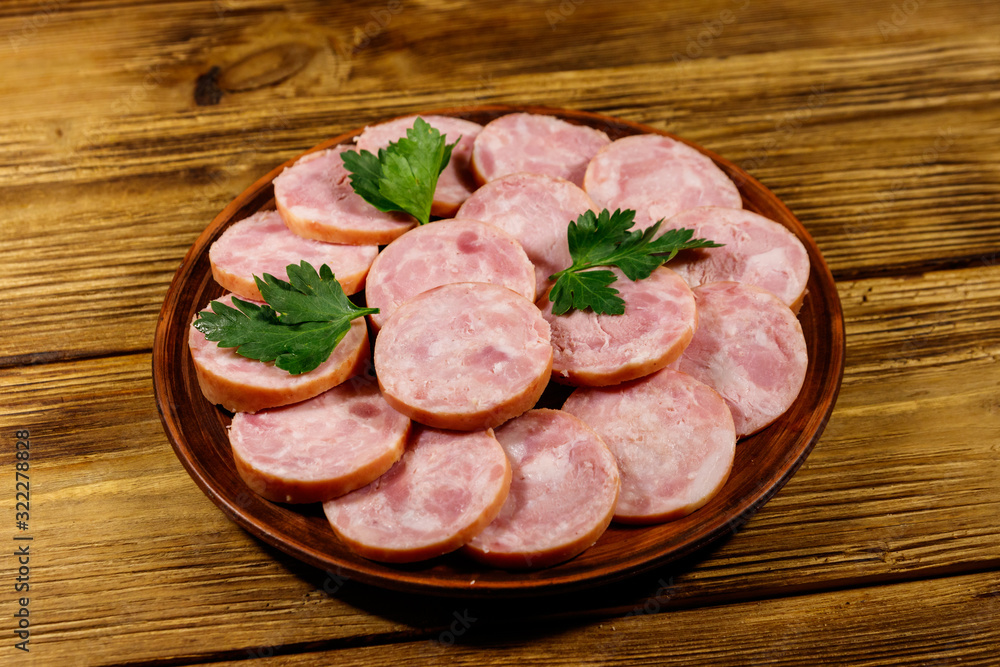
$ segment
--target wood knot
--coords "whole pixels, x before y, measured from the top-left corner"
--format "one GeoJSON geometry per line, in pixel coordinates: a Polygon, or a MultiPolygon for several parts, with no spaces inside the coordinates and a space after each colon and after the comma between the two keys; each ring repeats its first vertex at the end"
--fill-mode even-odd
{"type": "Polygon", "coordinates": [[[213,66],[209,71],[199,76],[196,81],[194,96],[197,106],[208,106],[218,104],[224,92],[219,88],[217,80],[220,72],[220,67],[213,66]]]}
{"type": "Polygon", "coordinates": [[[304,44],[290,42],[272,46],[259,50],[224,68],[215,65],[207,72],[198,77],[195,89],[195,101],[200,107],[218,104],[224,93],[244,92],[278,84],[294,75],[306,66],[316,53],[314,48],[304,44]]]}
{"type": "Polygon", "coordinates": [[[277,84],[291,77],[305,67],[315,55],[315,49],[308,45],[290,42],[280,44],[263,49],[249,55],[225,69],[221,74],[218,81],[220,88],[227,92],[243,92],[277,84]]]}

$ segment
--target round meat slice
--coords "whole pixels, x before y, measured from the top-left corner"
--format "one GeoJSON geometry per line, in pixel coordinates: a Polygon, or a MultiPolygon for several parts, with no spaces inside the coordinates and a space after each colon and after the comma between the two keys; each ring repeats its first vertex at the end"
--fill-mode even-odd
{"type": "Polygon", "coordinates": [[[792,405],[803,385],[808,363],[806,344],[800,324],[789,308],[770,292],[736,282],[717,282],[702,285],[694,289],[699,315],[699,327],[690,344],[673,367],[691,375],[712,387],[724,397],[730,407],[739,437],[747,436],[771,424],[792,405]]]}
{"type": "Polygon", "coordinates": [[[604,532],[612,519],[619,490],[619,475],[614,456],[593,430],[578,418],[559,410],[532,410],[502,426],[495,435],[506,452],[512,468],[510,493],[497,518],[465,546],[466,552],[479,561],[500,568],[541,568],[568,560],[593,545],[604,532]]]}
{"type": "Polygon", "coordinates": [[[493,181],[477,190],[460,208],[457,217],[479,220],[501,228],[518,240],[535,267],[537,300],[552,284],[548,277],[572,264],[567,238],[567,226],[587,210],[597,210],[591,200],[580,188],[565,180],[548,176],[522,173],[507,176],[493,181]]]}
{"type": "Polygon", "coordinates": [[[503,449],[490,431],[458,433],[414,426],[408,445],[402,457],[387,473],[363,488],[324,503],[323,508],[334,531],[352,550],[369,559],[388,562],[411,562],[434,557],[457,549],[479,532],[497,516],[508,494],[511,478],[511,469],[503,449]]]}
{"type": "Polygon", "coordinates": [[[394,408],[421,423],[439,428],[470,430],[492,427],[521,414],[533,406],[543,392],[551,374],[552,350],[549,340],[549,325],[532,302],[502,286],[483,283],[453,283],[424,292],[402,304],[386,322],[375,342],[375,371],[386,399],[394,408]]]}
{"type": "Polygon", "coordinates": [[[276,206],[289,229],[300,236],[325,242],[355,245],[380,245],[388,243],[416,225],[416,221],[409,215],[402,213],[385,213],[378,210],[353,191],[349,178],[349,173],[342,162],[341,153],[354,149],[350,146],[340,145],[331,149],[308,154],[286,169],[273,182],[276,206]]]}
{"type": "MultiPolygon", "coordinates": [[[[454,214],[460,206],[477,187],[470,165],[474,141],[483,127],[477,123],[448,116],[429,115],[420,117],[445,136],[448,144],[458,141],[452,152],[449,162],[439,176],[432,203],[431,213],[436,216],[446,217],[454,214]]],[[[357,141],[357,149],[369,151],[377,155],[378,150],[406,136],[406,131],[413,126],[417,116],[408,116],[365,128],[357,141]]]]}
{"type": "MultiPolygon", "coordinates": [[[[190,326],[188,341],[198,381],[203,394],[212,403],[221,405],[229,411],[254,413],[263,409],[287,405],[311,398],[337,385],[361,371],[369,361],[369,349],[367,327],[362,317],[352,321],[350,330],[335,348],[329,358],[314,370],[295,376],[269,362],[262,362],[237,355],[235,348],[224,348],[207,339],[194,326],[190,326]]],[[[232,307],[232,295],[228,294],[216,301],[232,307]]]]}
{"type": "Polygon", "coordinates": [[[596,431],[616,457],[621,477],[621,487],[614,519],[624,523],[657,523],[681,518],[706,504],[723,487],[734,461],[736,438],[733,421],[725,401],[711,388],[687,375],[670,369],[664,369],[654,374],[616,387],[576,389],[567,399],[562,409],[582,419],[596,431]]]}
{"type": "Polygon", "coordinates": [[[526,172],[563,178],[581,187],[588,163],[595,154],[610,143],[609,137],[602,131],[585,126],[573,124],[553,116],[524,113],[512,113],[498,118],[487,124],[477,138],[473,149],[472,166],[476,179],[483,184],[512,173],[526,172]]]}
{"type": "Polygon", "coordinates": [[[370,316],[372,324],[379,329],[400,304],[419,293],[440,285],[458,282],[482,282],[502,285],[533,301],[535,296],[535,275],[533,265],[516,239],[497,227],[473,220],[454,219],[438,221],[412,230],[394,241],[385,248],[372,265],[366,288],[367,306],[381,309],[379,313],[370,316]]]}
{"type": "Polygon", "coordinates": [[[261,211],[229,227],[210,247],[209,256],[214,279],[226,289],[246,299],[263,300],[252,276],[264,277],[265,272],[287,282],[286,266],[306,260],[318,270],[322,264],[327,264],[333,271],[345,294],[353,294],[363,289],[367,272],[379,251],[376,245],[364,246],[332,244],[304,238],[290,231],[277,211],[261,211]]]}
{"type": "Polygon", "coordinates": [[[329,500],[369,484],[387,471],[402,456],[411,421],[393,409],[382,398],[375,382],[358,378],[357,382],[349,380],[313,398],[293,405],[261,411],[255,414],[237,413],[233,418],[229,436],[237,471],[251,489],[269,500],[286,503],[309,503],[329,500]]]}
{"type": "Polygon", "coordinates": [[[800,240],[783,225],[747,210],[716,207],[700,207],[680,213],[663,224],[664,229],[694,229],[694,238],[706,238],[725,245],[721,247],[683,251],[668,264],[693,287],[709,282],[732,281],[748,284],[770,291],[796,312],[800,308],[806,289],[810,268],[808,253],[800,240]]]}
{"type": "Polygon", "coordinates": [[[550,326],[553,351],[553,379],[561,383],[579,386],[606,386],[642,377],[665,367],[677,359],[691,340],[698,323],[694,295],[683,279],[670,269],[659,267],[647,279],[632,281],[616,268],[611,269],[618,279],[612,285],[625,302],[625,312],[621,315],[597,314],[590,310],[574,310],[558,316],[552,314],[552,306],[547,297],[538,303],[550,326]]]}
{"type": "Polygon", "coordinates": [[[708,157],[682,142],[660,135],[635,135],[616,140],[595,156],[588,166],[583,187],[598,207],[613,211],[617,209],[632,209],[636,211],[634,229],[644,229],[661,219],[667,219],[687,209],[709,205],[736,208],[742,208],[741,195],[735,183],[708,157]]]}

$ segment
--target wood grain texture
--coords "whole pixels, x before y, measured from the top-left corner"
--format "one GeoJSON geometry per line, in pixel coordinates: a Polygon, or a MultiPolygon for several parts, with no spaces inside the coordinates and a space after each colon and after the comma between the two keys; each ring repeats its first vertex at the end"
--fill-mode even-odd
{"type": "MultiPolygon", "coordinates": [[[[646,600],[620,618],[595,621],[582,625],[558,625],[534,628],[493,626],[464,609],[455,611],[452,625],[426,640],[389,646],[327,650],[320,646],[288,647],[288,654],[271,658],[281,647],[256,647],[232,658],[261,657],[263,666],[308,665],[331,661],[347,666],[381,664],[436,665],[446,662],[453,665],[737,665],[760,664],[807,665],[823,664],[880,665],[994,665],[1000,634],[1000,579],[995,572],[943,579],[882,586],[663,613],[660,601],[670,598],[670,589],[646,600]],[[873,640],[879,633],[893,636],[891,643],[873,640]]],[[[240,664],[228,659],[212,665],[240,664]]]]}
{"type": "MultiPolygon", "coordinates": [[[[27,427],[35,440],[38,509],[36,543],[45,547],[46,561],[38,566],[39,648],[47,656],[73,656],[77,642],[89,642],[93,664],[115,663],[126,645],[133,660],[170,656],[184,662],[205,654],[244,657],[246,651],[388,644],[432,639],[448,629],[456,609],[500,625],[516,621],[574,627],[589,620],[619,617],[644,604],[668,581],[671,595],[659,601],[662,609],[687,609],[889,582],[903,582],[1000,567],[1000,440],[1000,389],[993,362],[981,354],[950,354],[947,362],[901,373],[898,367],[928,356],[926,350],[912,349],[889,362],[886,346],[904,347],[915,312],[929,311],[968,281],[971,269],[910,278],[874,279],[847,284],[841,295],[848,329],[848,355],[861,369],[847,377],[825,436],[790,483],[747,524],[717,546],[670,566],[603,590],[536,600],[532,604],[436,599],[386,592],[304,565],[256,541],[233,524],[198,490],[172,453],[161,428],[152,395],[149,355],[140,354],[0,370],[0,433],[27,427]],[[95,643],[126,625],[129,635],[95,643]],[[198,642],[183,641],[197,626],[198,642]]],[[[949,334],[958,341],[975,337],[994,355],[1000,338],[1000,318],[956,318],[949,334]]],[[[1000,267],[989,268],[981,301],[969,308],[997,307],[989,288],[1000,289],[1000,267]]],[[[11,562],[0,562],[0,581],[11,575],[11,562]]],[[[622,641],[640,641],[630,631],[622,641]]]]}
{"type": "MultiPolygon", "coordinates": [[[[31,654],[0,644],[0,664],[186,664],[278,655],[277,664],[691,664],[995,664],[1000,560],[1000,345],[1000,167],[1000,3],[966,1],[847,0],[837,3],[742,0],[642,0],[633,4],[545,0],[471,4],[453,0],[350,1],[192,0],[153,2],[13,0],[0,4],[0,98],[0,435],[31,428],[34,536],[31,654]],[[847,326],[847,366],[838,405],[821,441],[790,483],[751,521],[712,549],[607,590],[517,604],[457,601],[392,594],[307,567],[259,543],[230,522],[194,485],[170,451],[153,404],[149,353],[160,305],[187,247],[230,200],[266,171],[330,136],[374,120],[422,109],[485,103],[541,104],[607,113],[677,133],[725,156],[757,177],[787,203],[816,239],[837,278],[847,326]],[[248,91],[223,91],[215,105],[198,105],[195,83],[218,66],[220,75],[247,58],[288,42],[314,50],[295,73],[248,91]],[[461,637],[446,634],[466,611],[479,620],[461,637]]],[[[10,585],[14,562],[0,559],[0,585],[10,585]]]]}
{"type": "MultiPolygon", "coordinates": [[[[254,50],[299,33],[248,10],[238,16],[225,13],[221,25],[239,22],[242,37],[195,67],[193,52],[168,63],[165,50],[133,51],[134,64],[112,75],[98,100],[78,90],[85,78],[58,77],[35,98],[21,90],[0,114],[0,197],[10,203],[0,255],[0,275],[10,307],[0,311],[0,325],[14,332],[0,343],[0,365],[149,349],[149,336],[164,289],[182,252],[225,204],[260,175],[325,138],[374,120],[415,110],[481,102],[537,103],[602,111],[662,128],[701,143],[749,170],[786,202],[814,235],[838,278],[974,264],[1000,254],[1000,231],[992,204],[1000,195],[1000,169],[993,158],[1000,149],[1000,94],[993,83],[1000,77],[1000,39],[983,32],[926,42],[891,41],[843,48],[815,46],[788,58],[783,52],[754,53],[737,60],[707,56],[676,62],[595,67],[581,71],[497,73],[479,81],[454,72],[446,79],[417,67],[402,93],[368,86],[354,73],[343,82],[329,81],[345,57],[332,42],[300,37],[318,52],[302,72],[276,86],[236,94],[209,108],[193,104],[193,80],[214,63],[234,63],[254,50]],[[83,100],[89,111],[81,116],[51,103],[50,98],[83,100]],[[119,315],[109,331],[99,314],[111,309],[119,315]],[[54,285],[45,278],[54,272],[66,277],[54,285]]],[[[114,38],[134,49],[172,10],[145,7],[114,38]]],[[[14,55],[30,65],[32,49],[42,54],[56,38],[70,39],[80,25],[53,20],[14,55]]],[[[93,67],[107,78],[106,57],[94,55],[93,67]]],[[[364,59],[377,50],[374,42],[346,60],[364,59]]],[[[157,41],[177,36],[166,27],[157,41]]],[[[195,49],[199,41],[188,40],[183,49],[195,49]]]]}

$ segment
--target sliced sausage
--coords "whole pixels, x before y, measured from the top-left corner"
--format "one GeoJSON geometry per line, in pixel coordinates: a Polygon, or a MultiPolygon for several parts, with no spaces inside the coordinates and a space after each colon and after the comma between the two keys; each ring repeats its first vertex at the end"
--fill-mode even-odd
{"type": "Polygon", "coordinates": [[[492,566],[506,568],[541,568],[568,560],[593,545],[606,529],[613,516],[619,488],[619,475],[614,456],[593,430],[578,418],[559,410],[532,410],[505,424],[496,431],[496,437],[506,452],[512,468],[510,493],[497,518],[465,546],[465,551],[478,560],[492,566]]]}
{"type": "Polygon", "coordinates": [[[373,263],[368,278],[366,290],[367,306],[381,309],[379,313],[370,316],[373,325],[379,329],[401,303],[422,292],[440,285],[457,282],[484,282],[502,285],[533,301],[535,296],[535,275],[533,265],[516,239],[498,227],[474,220],[455,219],[439,221],[413,229],[388,245],[373,263]]]}
{"type": "Polygon", "coordinates": [[[379,245],[388,243],[416,225],[416,221],[406,213],[385,213],[378,210],[355,193],[349,180],[350,176],[341,159],[341,153],[354,148],[342,145],[331,149],[308,154],[280,174],[273,182],[276,206],[289,229],[300,236],[325,242],[356,245],[379,245]]]}
{"type": "Polygon", "coordinates": [[[263,300],[252,276],[263,277],[265,273],[287,281],[286,266],[305,260],[318,269],[323,264],[329,265],[345,293],[352,294],[362,289],[369,269],[379,251],[376,245],[365,246],[332,244],[304,238],[290,231],[277,211],[261,211],[229,227],[210,247],[209,256],[214,279],[226,289],[246,299],[263,300]]]}
{"type": "Polygon", "coordinates": [[[512,173],[526,172],[563,178],[581,187],[588,162],[597,152],[610,143],[609,137],[602,131],[582,125],[576,125],[552,116],[526,113],[512,113],[498,118],[487,124],[477,138],[473,149],[472,166],[476,179],[483,184],[512,173]]]}
{"type": "MultiPolygon", "coordinates": [[[[440,174],[433,198],[431,213],[436,216],[451,216],[477,187],[470,165],[474,141],[483,127],[477,123],[453,117],[429,115],[420,117],[447,138],[446,143],[459,142],[453,149],[449,163],[440,174]]],[[[369,151],[377,155],[379,149],[406,136],[406,131],[413,126],[417,116],[409,116],[365,128],[357,141],[357,149],[369,151]]]]}
{"type": "Polygon", "coordinates": [[[324,511],[335,533],[354,551],[366,558],[389,562],[410,562],[434,557],[457,549],[479,532],[495,518],[507,497],[511,478],[511,469],[503,449],[490,431],[450,432],[414,425],[408,445],[401,459],[387,473],[363,488],[324,503],[324,511]]]}
{"type": "Polygon", "coordinates": [[[345,494],[368,484],[383,474],[402,456],[411,421],[394,410],[383,400],[375,381],[349,380],[311,399],[292,405],[260,411],[256,414],[238,413],[234,415],[229,435],[237,471],[250,488],[262,496],[275,502],[294,503],[322,502],[345,494]]]}
{"type": "MultiPolygon", "coordinates": [[[[221,405],[229,411],[254,413],[260,410],[294,403],[311,398],[337,385],[362,370],[369,359],[367,326],[361,317],[352,321],[350,329],[326,361],[312,371],[294,376],[276,367],[273,362],[262,362],[237,355],[235,348],[222,348],[191,325],[188,340],[200,388],[210,402],[221,405]]],[[[228,306],[232,306],[232,295],[228,294],[217,300],[228,306]]]]}
{"type": "Polygon", "coordinates": [[[684,251],[669,263],[669,267],[677,272],[693,287],[709,282],[734,281],[752,285],[772,292],[795,312],[799,311],[806,289],[810,268],[808,253],[800,240],[783,225],[747,210],[716,207],[700,207],[680,213],[663,224],[664,229],[692,228],[695,238],[706,238],[725,245],[721,247],[684,251]]]}
{"type": "Polygon", "coordinates": [[[733,421],[725,401],[713,389],[685,374],[668,368],[648,376],[613,388],[577,388],[566,401],[562,409],[582,419],[596,431],[615,455],[621,475],[621,488],[614,519],[626,523],[655,523],[681,518],[706,504],[724,485],[734,461],[736,437],[733,421]]]}
{"type": "Polygon", "coordinates": [[[722,395],[730,407],[739,437],[749,435],[772,423],[792,405],[803,385],[808,363],[806,344],[800,324],[789,308],[770,292],[736,282],[717,282],[702,285],[694,289],[699,315],[699,326],[690,344],[673,367],[691,375],[712,387],[722,395]]]}
{"type": "Polygon", "coordinates": [[[625,312],[621,315],[597,314],[590,310],[574,310],[561,315],[553,315],[552,306],[547,297],[538,303],[550,326],[553,351],[553,379],[564,384],[590,386],[606,386],[638,378],[663,368],[677,359],[691,340],[698,322],[694,295],[683,279],[670,269],[659,267],[646,279],[633,282],[617,268],[610,269],[619,278],[611,285],[625,301],[625,312]]]}
{"type": "Polygon", "coordinates": [[[550,377],[552,358],[548,324],[532,302],[502,286],[483,283],[453,283],[424,292],[403,303],[387,321],[375,341],[375,370],[386,400],[395,408],[418,422],[439,428],[471,430],[495,426],[528,410],[538,400],[550,377]]]}
{"type": "Polygon", "coordinates": [[[500,227],[519,241],[535,267],[536,281],[536,299],[546,292],[551,283],[549,276],[571,265],[567,236],[568,225],[588,210],[597,210],[588,196],[577,186],[565,180],[543,175],[520,173],[499,178],[480,188],[459,208],[458,217],[475,219],[500,227]]]}
{"type": "Polygon", "coordinates": [[[711,159],[684,143],[659,135],[635,135],[616,140],[605,148],[592,159],[587,169],[583,187],[598,207],[613,211],[617,209],[635,209],[635,229],[644,229],[661,219],[667,219],[687,209],[709,205],[742,208],[742,200],[737,186],[711,159]]]}

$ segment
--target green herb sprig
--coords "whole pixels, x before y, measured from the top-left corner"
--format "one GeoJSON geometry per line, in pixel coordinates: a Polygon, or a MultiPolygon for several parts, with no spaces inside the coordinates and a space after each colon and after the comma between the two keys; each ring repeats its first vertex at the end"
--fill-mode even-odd
{"type": "Polygon", "coordinates": [[[296,375],[313,370],[325,361],[349,330],[353,319],[378,312],[378,308],[363,308],[355,305],[347,298],[329,266],[323,264],[318,272],[305,260],[300,265],[290,264],[286,269],[289,278],[287,282],[266,273],[263,279],[253,276],[266,304],[262,306],[233,297],[234,308],[217,301],[211,303],[211,311],[200,311],[193,326],[221,347],[236,348],[236,353],[247,358],[263,361],[274,361],[277,367],[296,375]]]}
{"type": "Polygon", "coordinates": [[[589,308],[596,313],[618,315],[624,314],[625,303],[618,291],[609,286],[618,279],[611,270],[594,268],[617,266],[632,281],[648,278],[656,268],[673,258],[681,250],[698,248],[721,247],[718,243],[704,239],[692,239],[693,230],[683,229],[669,230],[656,237],[663,219],[644,230],[629,231],[634,223],[635,210],[617,210],[612,214],[605,208],[599,215],[589,210],[568,224],[568,243],[573,265],[549,277],[555,282],[549,294],[553,314],[560,315],[575,309],[583,310],[589,308]]]}
{"type": "Polygon", "coordinates": [[[407,129],[406,137],[389,144],[388,148],[380,149],[377,156],[368,151],[343,151],[341,157],[346,168],[351,174],[350,179],[353,190],[380,211],[386,212],[399,211],[411,214],[422,224],[428,223],[433,196],[439,176],[450,160],[453,149],[459,141],[446,145],[446,138],[421,118],[417,118],[412,128],[407,129]]]}

